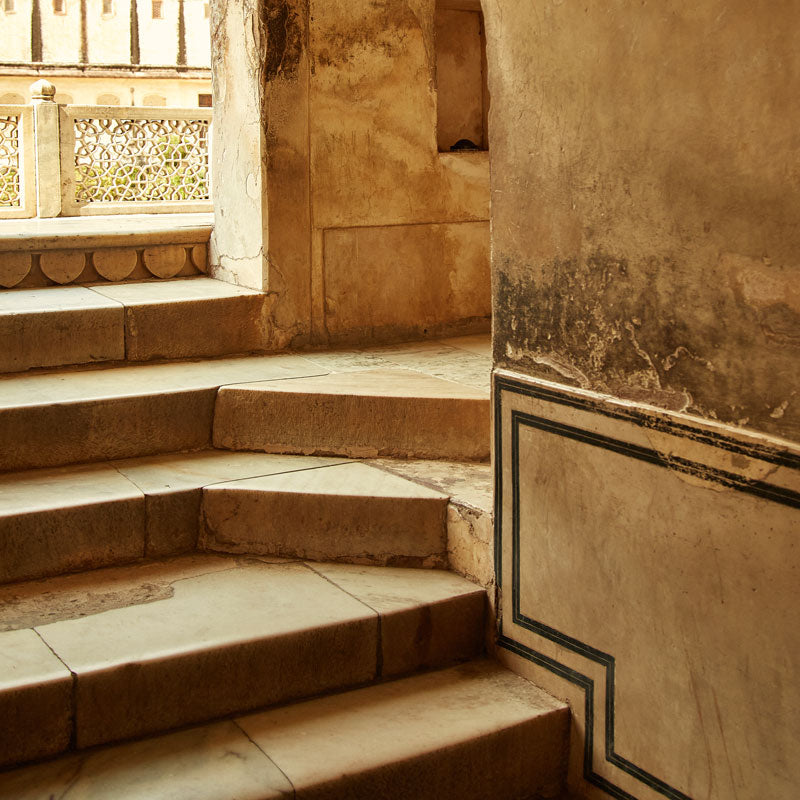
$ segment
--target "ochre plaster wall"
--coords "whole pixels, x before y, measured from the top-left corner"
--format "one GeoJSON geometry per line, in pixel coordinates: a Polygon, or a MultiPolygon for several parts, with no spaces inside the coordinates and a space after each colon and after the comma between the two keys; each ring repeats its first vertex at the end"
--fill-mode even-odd
{"type": "Polygon", "coordinates": [[[267,0],[262,4],[228,0],[215,7],[212,20],[215,97],[216,227],[212,249],[212,272],[218,277],[268,291],[272,297],[275,345],[396,338],[486,325],[490,309],[488,154],[438,154],[436,131],[434,0],[267,0]]]}
{"type": "Polygon", "coordinates": [[[800,784],[800,694],[795,677],[800,669],[800,552],[800,395],[798,389],[800,330],[800,60],[796,3],[759,0],[614,0],[593,4],[559,0],[484,0],[491,98],[493,319],[495,359],[496,546],[501,615],[499,652],[504,662],[571,704],[574,719],[569,786],[578,797],[647,800],[790,800],[800,784]]]}
{"type": "Polygon", "coordinates": [[[798,441],[800,435],[797,352],[800,341],[800,53],[797,47],[797,5],[789,0],[684,0],[666,3],[613,0],[598,4],[520,0],[485,0],[491,64],[493,179],[495,354],[498,363],[530,374],[760,430],[798,441]]]}

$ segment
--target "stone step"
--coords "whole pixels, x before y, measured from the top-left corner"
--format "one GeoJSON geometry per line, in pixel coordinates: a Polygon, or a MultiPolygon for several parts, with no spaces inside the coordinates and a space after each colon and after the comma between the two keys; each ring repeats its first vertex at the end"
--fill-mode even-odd
{"type": "Polygon", "coordinates": [[[487,393],[479,389],[412,370],[398,369],[376,369],[331,374],[295,380],[290,383],[260,382],[225,386],[219,393],[216,403],[213,440],[215,447],[239,450],[362,457],[379,456],[488,461],[490,449],[490,405],[487,393]]]}
{"type": "Polygon", "coordinates": [[[267,342],[266,294],[201,277],[159,282],[148,281],[130,283],[21,289],[0,292],[0,372],[20,372],[33,368],[115,361],[139,362],[148,360],[219,356],[265,350],[267,342]]]}
{"type": "MultiPolygon", "coordinates": [[[[394,566],[447,567],[449,552],[465,545],[456,528],[449,543],[447,481],[436,488],[416,482],[412,466],[420,462],[402,462],[398,469],[411,472],[407,477],[392,473],[384,461],[380,467],[333,457],[294,456],[214,450],[0,474],[0,583],[37,579],[77,571],[201,550],[394,566]]],[[[432,475],[460,472],[470,466],[433,462],[432,475]]],[[[460,559],[458,569],[485,583],[485,576],[460,559]]],[[[458,501],[452,511],[460,518],[466,513],[458,501]]]]}
{"type": "Polygon", "coordinates": [[[191,798],[195,800],[270,800],[288,797],[311,800],[505,800],[555,796],[563,789],[568,745],[568,708],[525,681],[489,661],[476,662],[299,703],[291,706],[132,743],[98,749],[0,775],[0,800],[38,800],[55,797],[67,800],[152,800],[156,798],[191,798]]]}
{"type": "Polygon", "coordinates": [[[279,563],[199,555],[3,587],[0,593],[0,687],[0,759],[7,765],[55,754],[71,745],[79,749],[163,731],[475,657],[483,648],[486,592],[461,578],[446,572],[283,561],[279,563]]]}
{"type": "Polygon", "coordinates": [[[289,355],[276,355],[217,359],[194,362],[179,362],[78,370],[66,370],[0,377],[0,472],[108,460],[162,453],[203,449],[210,445],[215,398],[220,386],[248,381],[268,381],[320,374],[324,369],[301,357],[289,355]]]}
{"type": "Polygon", "coordinates": [[[427,567],[447,567],[447,495],[364,463],[350,462],[318,469],[289,472],[211,485],[203,490],[204,529],[200,542],[201,549],[233,553],[255,553],[283,557],[339,561],[363,564],[427,567]]]}
{"type": "Polygon", "coordinates": [[[0,583],[34,579],[128,562],[143,558],[158,558],[192,551],[197,546],[203,487],[219,482],[312,469],[337,463],[342,459],[286,456],[220,451],[203,451],[196,453],[155,456],[104,463],[0,474],[0,583]]]}

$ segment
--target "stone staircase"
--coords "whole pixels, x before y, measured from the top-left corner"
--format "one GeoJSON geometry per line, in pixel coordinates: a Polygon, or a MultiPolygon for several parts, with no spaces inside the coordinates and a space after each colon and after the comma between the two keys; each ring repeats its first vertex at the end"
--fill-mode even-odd
{"type": "Polygon", "coordinates": [[[558,796],[564,787],[569,723],[567,707],[486,658],[492,627],[486,587],[491,585],[488,362],[485,340],[475,337],[348,351],[271,355],[241,355],[258,348],[257,307],[263,296],[199,279],[115,286],[113,315],[99,302],[65,311],[73,286],[13,291],[0,294],[0,358],[8,374],[0,378],[0,770],[0,800],[66,798],[257,800],[275,797],[518,800],[558,796]],[[125,346],[97,366],[103,343],[119,333],[125,346]]]}

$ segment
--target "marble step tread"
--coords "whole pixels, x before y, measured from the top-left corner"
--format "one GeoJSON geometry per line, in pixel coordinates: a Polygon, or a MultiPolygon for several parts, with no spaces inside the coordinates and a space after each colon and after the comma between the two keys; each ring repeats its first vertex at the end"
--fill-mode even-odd
{"type": "Polygon", "coordinates": [[[65,369],[33,374],[0,377],[0,471],[59,466],[205,448],[210,445],[215,400],[219,386],[250,381],[271,381],[322,374],[324,369],[298,355],[270,355],[159,363],[77,370],[65,369]]]}
{"type": "Polygon", "coordinates": [[[489,391],[424,373],[425,352],[415,354],[419,367],[330,372],[318,354],[285,354],[156,363],[89,369],[65,369],[0,377],[0,472],[201,449],[210,446],[212,436],[221,449],[317,455],[413,457],[486,461],[489,455],[489,391]],[[292,378],[293,387],[277,391],[285,380],[292,378]]]}
{"type": "Polygon", "coordinates": [[[472,658],[483,650],[486,596],[484,590],[449,572],[198,555],[8,586],[0,588],[0,753],[4,764],[21,763],[74,748],[78,749],[158,732],[472,658]]]}
{"type": "Polygon", "coordinates": [[[0,373],[22,372],[34,368],[92,363],[219,356],[263,350],[266,346],[267,315],[266,296],[262,293],[208,278],[199,278],[78,286],[66,286],[0,291],[0,373]]]}
{"type": "Polygon", "coordinates": [[[363,457],[381,456],[482,461],[488,460],[490,451],[489,396],[484,390],[418,372],[386,368],[321,375],[292,381],[291,385],[261,382],[225,386],[220,391],[216,403],[213,438],[214,446],[227,449],[363,457]]]}
{"type": "Polygon", "coordinates": [[[477,560],[481,544],[489,557],[491,477],[489,465],[449,462],[381,461],[361,462],[339,458],[207,450],[0,474],[0,584],[191,552],[198,548],[211,551],[397,566],[446,567],[451,552],[460,572],[487,581],[459,561],[461,553],[477,560]],[[488,508],[484,514],[474,508],[482,503],[488,508]]]}
{"type": "Polygon", "coordinates": [[[567,706],[490,661],[480,660],[450,668],[384,683],[158,737],[70,755],[53,761],[0,774],[0,800],[109,800],[152,800],[156,798],[191,798],[195,800],[265,800],[290,797],[323,800],[517,800],[534,796],[555,797],[564,788],[569,719],[567,706]]]}

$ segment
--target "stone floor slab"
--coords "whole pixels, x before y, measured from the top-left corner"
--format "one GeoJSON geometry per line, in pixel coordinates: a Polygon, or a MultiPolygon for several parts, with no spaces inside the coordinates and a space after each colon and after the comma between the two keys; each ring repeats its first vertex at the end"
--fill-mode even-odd
{"type": "Polygon", "coordinates": [[[165,730],[247,709],[276,703],[370,680],[376,672],[377,624],[376,613],[301,564],[270,565],[254,562],[181,579],[177,569],[170,597],[36,628],[42,637],[76,676],[76,744],[81,747],[165,730]]]}
{"type": "Polygon", "coordinates": [[[450,572],[401,568],[373,567],[329,563],[309,565],[329,580],[376,611],[381,616],[381,674],[385,677],[402,674],[476,657],[484,650],[484,626],[486,594],[482,588],[450,572]]]}

